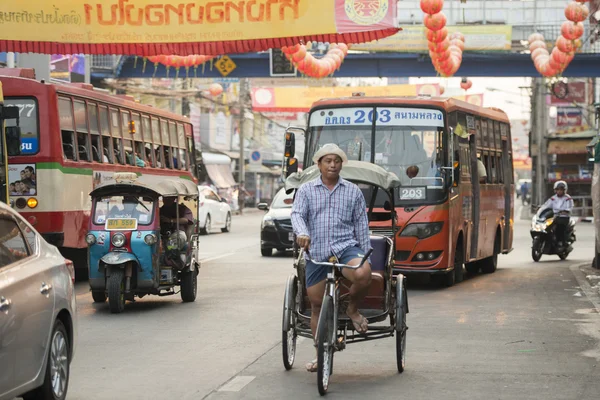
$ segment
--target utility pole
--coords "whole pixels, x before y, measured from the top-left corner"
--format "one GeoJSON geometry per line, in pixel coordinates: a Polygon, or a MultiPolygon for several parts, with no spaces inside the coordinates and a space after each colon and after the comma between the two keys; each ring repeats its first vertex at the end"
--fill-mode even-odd
{"type": "Polygon", "coordinates": [[[239,102],[240,106],[239,121],[239,151],[238,182],[239,186],[238,191],[238,201],[240,214],[242,215],[245,201],[245,153],[244,149],[245,135],[246,106],[250,97],[250,83],[248,78],[241,78],[240,83],[239,102]]]}
{"type": "Polygon", "coordinates": [[[533,89],[532,97],[531,134],[531,144],[530,151],[534,168],[532,172],[532,204],[539,205],[543,203],[545,194],[545,183],[547,175],[546,169],[547,157],[546,140],[548,113],[546,102],[546,89],[542,78],[534,78],[532,83],[533,89]]]}

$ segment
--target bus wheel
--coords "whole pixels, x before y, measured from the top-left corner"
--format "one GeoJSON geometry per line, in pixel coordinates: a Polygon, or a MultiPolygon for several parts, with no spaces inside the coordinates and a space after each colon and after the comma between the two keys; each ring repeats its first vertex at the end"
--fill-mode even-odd
{"type": "Polygon", "coordinates": [[[441,286],[446,287],[452,287],[455,283],[455,271],[454,269],[450,271],[439,277],[441,286]]]}
{"type": "Polygon", "coordinates": [[[476,274],[480,271],[480,267],[479,263],[475,262],[471,262],[473,263],[468,263],[465,265],[466,271],[470,274],[474,275],[476,274]]]}

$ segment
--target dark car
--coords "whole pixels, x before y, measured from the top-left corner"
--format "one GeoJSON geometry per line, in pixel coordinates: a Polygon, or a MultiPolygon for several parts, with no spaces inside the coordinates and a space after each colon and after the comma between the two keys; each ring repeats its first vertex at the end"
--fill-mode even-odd
{"type": "Polygon", "coordinates": [[[261,254],[264,256],[271,256],[274,249],[284,251],[293,247],[293,232],[291,220],[291,214],[293,198],[291,194],[286,194],[284,189],[280,189],[277,193],[270,206],[265,203],[260,203],[256,206],[261,210],[268,211],[264,216],[261,225],[261,254]]]}

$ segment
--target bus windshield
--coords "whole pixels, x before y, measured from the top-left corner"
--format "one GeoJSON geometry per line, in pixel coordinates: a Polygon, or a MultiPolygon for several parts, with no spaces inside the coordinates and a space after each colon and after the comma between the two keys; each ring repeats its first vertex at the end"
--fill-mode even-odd
{"type": "Polygon", "coordinates": [[[307,159],[311,159],[313,153],[326,143],[335,143],[343,149],[350,160],[370,161],[397,175],[402,184],[397,196],[400,204],[413,203],[417,200],[420,204],[438,202],[445,198],[446,180],[441,166],[447,165],[444,134],[444,119],[441,111],[432,109],[417,109],[394,107],[339,108],[314,111],[309,120],[309,145],[307,159]]]}

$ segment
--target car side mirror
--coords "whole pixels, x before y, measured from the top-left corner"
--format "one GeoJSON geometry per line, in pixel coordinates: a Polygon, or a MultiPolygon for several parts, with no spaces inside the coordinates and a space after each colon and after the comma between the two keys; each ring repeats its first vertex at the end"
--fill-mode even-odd
{"type": "Polygon", "coordinates": [[[5,132],[7,151],[8,156],[17,156],[21,154],[21,127],[6,127],[5,132]]]}
{"type": "Polygon", "coordinates": [[[259,203],[257,206],[257,207],[259,210],[268,211],[269,209],[268,204],[266,203],[259,203]]]}

